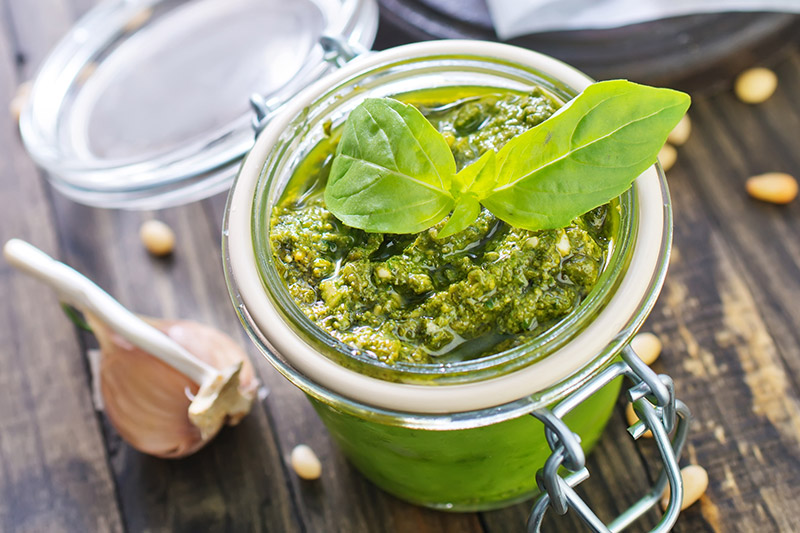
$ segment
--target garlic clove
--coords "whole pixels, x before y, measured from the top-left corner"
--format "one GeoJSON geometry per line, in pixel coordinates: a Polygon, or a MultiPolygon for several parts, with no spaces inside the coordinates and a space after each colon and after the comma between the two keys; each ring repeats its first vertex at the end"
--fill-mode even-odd
{"type": "Polygon", "coordinates": [[[139,451],[162,458],[178,458],[196,452],[214,436],[225,422],[235,425],[249,410],[260,384],[256,378],[251,364],[244,351],[227,336],[215,329],[195,322],[145,319],[150,324],[165,333],[199,359],[223,371],[229,395],[235,389],[235,397],[241,399],[231,417],[219,416],[220,406],[229,408],[228,402],[223,405],[211,401],[216,416],[212,422],[199,427],[191,420],[189,412],[192,399],[201,392],[201,386],[171,366],[127,341],[92,314],[86,313],[87,320],[99,342],[102,354],[99,371],[100,388],[107,416],[122,438],[139,451]]]}
{"type": "Polygon", "coordinates": [[[87,313],[86,318],[100,344],[101,354],[99,373],[95,378],[99,380],[104,407],[108,419],[123,439],[139,451],[163,458],[181,457],[195,452],[207,442],[188,418],[188,409],[191,402],[186,393],[194,394],[200,387],[180,372],[127,341],[94,316],[87,313]]]}
{"type": "Polygon", "coordinates": [[[229,417],[234,425],[249,411],[253,400],[253,395],[243,394],[240,390],[240,374],[242,367],[242,361],[225,369],[212,381],[201,386],[190,406],[188,412],[189,418],[195,426],[199,428],[203,438],[209,438],[218,432],[229,417]]]}
{"type": "Polygon", "coordinates": [[[235,424],[248,412],[260,387],[244,351],[223,333],[204,325],[187,321],[145,320],[133,314],[88,278],[24,241],[12,238],[3,246],[3,255],[10,264],[55,288],[64,303],[83,311],[100,344],[101,359],[96,379],[110,420],[124,438],[141,451],[163,457],[179,457],[197,450],[216,434],[224,423],[235,424]]]}
{"type": "MultiPolygon", "coordinates": [[[[220,370],[224,369],[236,363],[242,362],[242,368],[239,376],[241,387],[254,395],[261,384],[255,377],[253,366],[244,350],[233,339],[215,328],[196,322],[184,320],[172,320],[143,317],[146,322],[160,330],[202,361],[220,370]]],[[[229,424],[234,426],[237,420],[229,424]]]]}
{"type": "Polygon", "coordinates": [[[259,384],[255,379],[252,366],[244,351],[227,336],[215,329],[192,322],[145,319],[147,322],[161,330],[203,361],[220,370],[222,374],[209,383],[201,384],[189,408],[189,418],[200,430],[204,438],[212,438],[224,424],[235,425],[249,412],[256,394],[259,384]],[[236,353],[238,357],[229,357],[236,353]]]}

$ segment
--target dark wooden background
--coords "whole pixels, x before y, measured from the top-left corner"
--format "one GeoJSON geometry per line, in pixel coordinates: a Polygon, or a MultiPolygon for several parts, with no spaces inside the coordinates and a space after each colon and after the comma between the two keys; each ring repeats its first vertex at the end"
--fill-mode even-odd
{"type": "MultiPolygon", "coordinates": [[[[164,261],[147,256],[137,237],[140,223],[154,214],[83,208],[52,191],[25,153],[11,117],[0,112],[0,241],[21,236],[88,275],[133,310],[149,315],[195,319],[219,327],[247,346],[271,393],[238,428],[225,430],[208,448],[185,460],[167,461],[144,456],[128,447],[92,406],[88,369],[83,355],[90,339],[78,333],[62,314],[52,291],[0,264],[0,530],[41,532],[132,531],[424,532],[521,532],[531,502],[498,511],[472,514],[444,514],[409,505],[375,489],[354,470],[334,447],[306,400],[251,349],[231,309],[221,270],[219,244],[224,196],[155,214],[174,227],[178,240],[175,255],[164,261]],[[289,452],[298,442],[311,445],[323,459],[323,479],[301,482],[287,465],[289,452]]],[[[739,103],[729,90],[695,100],[691,113],[695,131],[668,175],[675,209],[675,244],[669,276],[659,303],[646,326],[665,340],[665,351],[655,369],[673,375],[679,395],[692,407],[695,418],[685,458],[707,467],[712,481],[706,497],[680,517],[676,532],[800,532],[800,200],[783,208],[753,201],[744,193],[743,182],[749,175],[778,170],[800,176],[800,51],[795,47],[762,60],[777,71],[781,85],[771,100],[755,107],[739,103]]],[[[9,102],[19,83],[31,77],[51,46],[94,0],[0,0],[0,102],[9,102]]],[[[632,502],[652,478],[652,442],[636,447],[626,433],[622,404],[590,461],[591,479],[584,484],[586,497],[607,518],[632,502]]],[[[548,531],[583,531],[574,518],[549,519],[548,531]]]]}

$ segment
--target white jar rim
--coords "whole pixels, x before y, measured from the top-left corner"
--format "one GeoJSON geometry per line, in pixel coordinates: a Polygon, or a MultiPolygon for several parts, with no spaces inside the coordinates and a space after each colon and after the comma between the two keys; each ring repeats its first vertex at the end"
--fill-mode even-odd
{"type": "Polygon", "coordinates": [[[550,57],[509,45],[478,41],[449,40],[419,43],[398,47],[357,59],[311,86],[286,105],[259,136],[253,149],[246,158],[229,196],[223,241],[227,280],[237,309],[248,331],[276,368],[307,393],[323,398],[340,398],[366,407],[393,412],[432,415],[473,412],[515,403],[522,399],[537,397],[535,404],[556,399],[551,395],[541,395],[556,385],[574,382],[609,361],[638,328],[649,313],[661,288],[667,265],[671,235],[671,217],[667,190],[660,167],[653,165],[634,182],[637,211],[635,218],[636,234],[628,268],[608,302],[588,325],[570,341],[541,360],[511,373],[472,383],[421,385],[391,382],[359,373],[339,365],[321,353],[294,331],[266,293],[258,270],[253,231],[254,205],[259,178],[268,155],[295,116],[331,87],[362,71],[383,63],[437,55],[448,55],[485,57],[531,67],[579,92],[593,82],[586,75],[550,57]]]}

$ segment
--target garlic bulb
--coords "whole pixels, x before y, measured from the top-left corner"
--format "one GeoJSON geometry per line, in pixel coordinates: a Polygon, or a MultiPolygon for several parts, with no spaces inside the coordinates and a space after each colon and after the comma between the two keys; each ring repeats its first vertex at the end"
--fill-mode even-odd
{"type": "Polygon", "coordinates": [[[230,338],[214,328],[191,321],[143,319],[174,340],[199,360],[219,370],[233,367],[238,369],[238,379],[229,380],[236,386],[241,405],[215,422],[197,424],[190,419],[189,410],[202,385],[167,363],[129,342],[92,314],[86,313],[87,320],[100,344],[101,356],[98,379],[106,413],[110,421],[125,441],[141,452],[164,458],[178,458],[194,453],[208,442],[219,430],[224,422],[233,426],[249,411],[260,384],[254,375],[253,368],[244,351],[230,338]]]}
{"type": "Polygon", "coordinates": [[[228,337],[215,329],[194,322],[142,319],[127,309],[89,279],[67,265],[57,261],[29,243],[12,238],[3,245],[3,254],[9,264],[53,287],[62,302],[83,312],[101,347],[98,382],[108,417],[123,438],[139,451],[161,457],[182,457],[202,448],[225,424],[234,425],[249,412],[259,387],[246,353],[228,337]]]}

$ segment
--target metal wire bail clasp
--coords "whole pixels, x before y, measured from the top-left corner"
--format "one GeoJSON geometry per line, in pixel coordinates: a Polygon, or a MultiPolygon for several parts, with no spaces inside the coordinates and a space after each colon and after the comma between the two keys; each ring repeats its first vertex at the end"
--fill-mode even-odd
{"type": "MultiPolygon", "coordinates": [[[[322,57],[323,61],[337,68],[341,67],[356,57],[370,52],[360,44],[351,42],[340,36],[322,35],[318,41],[323,53],[322,57]]],[[[252,126],[257,136],[271,119],[273,114],[279,109],[282,104],[295,95],[295,89],[299,90],[304,87],[289,87],[284,89],[279,96],[267,99],[264,95],[256,93],[250,96],[250,103],[255,115],[252,120],[252,126]]]]}
{"type": "Polygon", "coordinates": [[[537,472],[536,479],[541,494],[534,504],[528,523],[528,533],[540,533],[545,512],[551,507],[562,516],[571,507],[593,531],[600,533],[619,532],[627,527],[659,502],[668,483],[670,487],[669,503],[661,519],[652,532],[664,533],[670,530],[677,520],[683,496],[683,489],[678,460],[687,437],[690,413],[685,404],[675,398],[673,383],[669,376],[656,374],[638,358],[630,346],[626,346],[622,353],[622,360],[614,363],[554,407],[537,410],[531,414],[544,423],[546,439],[552,451],[543,468],[537,472]],[[645,496],[607,525],[594,513],[573,488],[590,476],[585,464],[585,454],[580,445],[580,437],[569,429],[563,420],[564,416],[607,384],[621,376],[627,377],[633,384],[626,392],[640,421],[627,429],[634,439],[641,437],[647,430],[651,431],[663,461],[663,466],[655,484],[645,496]],[[558,473],[562,467],[568,472],[564,477],[558,473]]]}
{"type": "Polygon", "coordinates": [[[327,62],[335,65],[340,68],[356,57],[369,53],[369,50],[358,43],[350,42],[339,36],[324,35],[320,37],[319,42],[324,52],[323,59],[327,62]]]}

